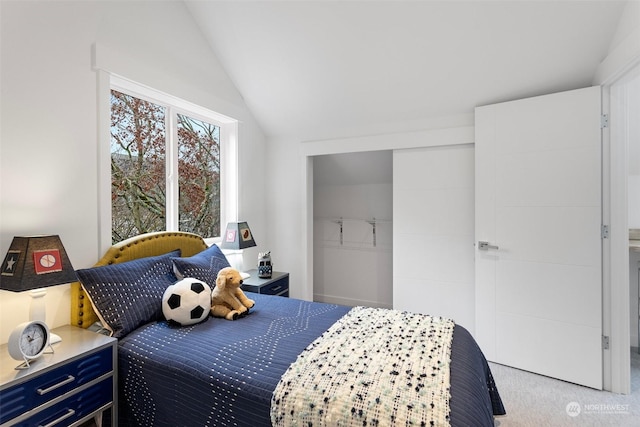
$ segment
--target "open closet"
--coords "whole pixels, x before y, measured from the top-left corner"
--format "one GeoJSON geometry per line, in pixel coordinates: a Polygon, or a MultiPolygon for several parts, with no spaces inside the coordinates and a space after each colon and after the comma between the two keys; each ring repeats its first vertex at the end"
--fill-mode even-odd
{"type": "Polygon", "coordinates": [[[313,262],[314,266],[314,300],[347,305],[362,305],[392,308],[392,215],[393,211],[392,178],[392,151],[378,151],[314,156],[313,200],[314,234],[313,262]]]}

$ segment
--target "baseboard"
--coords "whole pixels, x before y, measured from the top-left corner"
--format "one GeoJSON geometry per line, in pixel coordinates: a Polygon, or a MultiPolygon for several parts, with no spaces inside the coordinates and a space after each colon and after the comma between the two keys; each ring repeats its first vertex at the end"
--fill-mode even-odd
{"type": "Polygon", "coordinates": [[[373,301],[356,299],[347,298],[336,296],[317,294],[314,293],[313,301],[348,306],[354,307],[357,306],[361,306],[383,308],[392,308],[392,304],[377,301],[373,301]]]}

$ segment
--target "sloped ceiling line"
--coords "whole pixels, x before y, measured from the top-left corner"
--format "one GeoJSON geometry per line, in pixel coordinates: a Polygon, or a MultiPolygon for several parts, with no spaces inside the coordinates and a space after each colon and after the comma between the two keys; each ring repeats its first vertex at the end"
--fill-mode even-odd
{"type": "Polygon", "coordinates": [[[387,123],[415,122],[425,118],[472,113],[474,106],[589,86],[599,63],[605,58],[617,28],[625,1],[368,1],[348,2],[326,1],[267,1],[245,2],[184,0],[186,6],[268,137],[292,137],[298,140],[329,139],[366,132],[369,127],[387,123]]]}

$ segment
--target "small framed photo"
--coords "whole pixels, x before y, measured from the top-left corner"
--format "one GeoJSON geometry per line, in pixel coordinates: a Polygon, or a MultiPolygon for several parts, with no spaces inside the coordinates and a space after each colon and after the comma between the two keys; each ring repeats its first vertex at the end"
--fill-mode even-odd
{"type": "Polygon", "coordinates": [[[225,237],[225,242],[230,243],[232,243],[236,241],[236,230],[227,230],[225,237]]]}

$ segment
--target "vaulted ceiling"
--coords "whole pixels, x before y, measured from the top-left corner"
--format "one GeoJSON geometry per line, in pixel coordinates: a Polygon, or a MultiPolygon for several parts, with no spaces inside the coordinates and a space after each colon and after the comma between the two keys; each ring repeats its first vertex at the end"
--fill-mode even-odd
{"type": "Polygon", "coordinates": [[[471,114],[475,106],[583,87],[591,85],[598,64],[605,58],[614,37],[625,2],[612,1],[482,1],[218,1],[184,0],[187,7],[267,136],[310,140],[376,133],[386,125],[405,123],[410,127],[427,119],[471,114]]]}

